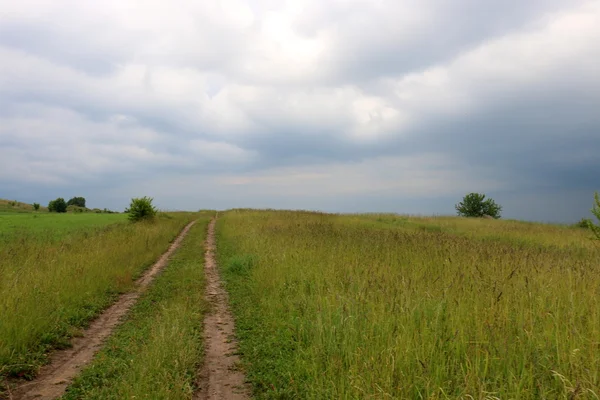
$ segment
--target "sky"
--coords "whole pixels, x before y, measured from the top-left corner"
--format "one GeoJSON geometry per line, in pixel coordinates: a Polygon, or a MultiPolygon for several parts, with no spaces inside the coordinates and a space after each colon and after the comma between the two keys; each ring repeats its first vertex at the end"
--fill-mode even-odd
{"type": "Polygon", "coordinates": [[[0,0],[0,197],[44,204],[57,197],[84,196],[89,206],[123,210],[132,197],[151,196],[158,207],[167,210],[225,209],[237,207],[302,209],[336,212],[391,212],[426,215],[454,215],[454,205],[468,192],[484,193],[503,206],[503,217],[550,222],[572,222],[590,215],[594,191],[600,191],[600,1],[578,0],[209,0],[102,0],[0,0]]]}

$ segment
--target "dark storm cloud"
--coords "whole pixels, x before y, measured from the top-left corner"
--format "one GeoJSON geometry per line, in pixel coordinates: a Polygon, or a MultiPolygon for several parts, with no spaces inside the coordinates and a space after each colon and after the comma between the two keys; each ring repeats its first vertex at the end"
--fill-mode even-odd
{"type": "Polygon", "coordinates": [[[296,24],[299,31],[308,35],[316,35],[319,30],[327,29],[334,25],[343,38],[328,58],[333,65],[332,70],[336,72],[331,78],[334,82],[354,83],[384,76],[394,76],[420,70],[429,66],[445,62],[491,38],[500,37],[515,30],[532,28],[532,21],[536,21],[540,13],[551,13],[583,3],[582,1],[548,0],[489,2],[473,0],[451,1],[425,0],[427,1],[385,2],[380,7],[348,7],[346,3],[340,2],[330,8],[315,7],[320,11],[307,12],[308,16],[296,24]]]}

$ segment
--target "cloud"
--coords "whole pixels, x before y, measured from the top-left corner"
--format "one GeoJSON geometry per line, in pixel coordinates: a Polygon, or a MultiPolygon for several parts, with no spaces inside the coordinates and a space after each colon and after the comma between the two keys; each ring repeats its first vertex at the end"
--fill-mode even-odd
{"type": "MultiPolygon", "coordinates": [[[[0,1],[0,181],[11,196],[53,196],[57,188],[89,191],[88,196],[121,207],[131,195],[151,189],[169,199],[166,203],[194,208],[212,190],[213,207],[231,203],[230,195],[260,204],[283,207],[300,201],[318,207],[348,211],[372,207],[400,211],[401,199],[429,201],[426,212],[453,212],[448,200],[470,190],[489,191],[514,203],[565,192],[546,215],[571,217],[570,204],[583,204],[583,196],[599,189],[594,171],[600,170],[597,106],[600,102],[600,4],[596,1],[561,0],[493,3],[464,0],[391,1],[241,0],[172,3],[111,0],[95,4],[65,0],[0,1]],[[356,199],[342,205],[332,199],[343,197],[356,199]]],[[[519,214],[514,205],[505,212],[519,214]]]]}

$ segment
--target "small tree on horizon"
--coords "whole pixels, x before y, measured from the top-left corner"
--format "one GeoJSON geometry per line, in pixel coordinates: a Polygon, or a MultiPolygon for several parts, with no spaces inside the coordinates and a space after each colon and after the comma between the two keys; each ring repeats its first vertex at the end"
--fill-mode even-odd
{"type": "Polygon", "coordinates": [[[35,211],[38,211],[40,207],[40,204],[38,203],[34,203],[32,204],[35,211]]]}
{"type": "Polygon", "coordinates": [[[73,197],[67,201],[67,206],[74,205],[76,206],[85,208],[86,206],[86,199],[83,197],[73,197]]]}
{"type": "Polygon", "coordinates": [[[125,211],[129,213],[129,220],[133,222],[137,222],[143,220],[150,220],[154,218],[157,212],[156,208],[152,204],[153,198],[145,196],[141,198],[133,198],[128,209],[125,211]]]}
{"type": "Polygon", "coordinates": [[[498,219],[501,217],[500,213],[503,208],[490,198],[486,199],[486,194],[470,193],[465,196],[461,202],[455,205],[455,207],[459,216],[470,217],[480,217],[489,216],[498,219]]]}
{"type": "Polygon", "coordinates": [[[67,204],[64,199],[65,198],[58,198],[49,202],[48,209],[50,212],[65,213],[66,213],[67,209],[67,204]]]}

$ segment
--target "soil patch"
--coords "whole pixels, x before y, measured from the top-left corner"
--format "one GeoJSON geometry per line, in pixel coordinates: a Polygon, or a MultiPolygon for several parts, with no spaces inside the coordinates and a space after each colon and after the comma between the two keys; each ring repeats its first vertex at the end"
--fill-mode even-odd
{"type": "Polygon", "coordinates": [[[193,397],[197,400],[238,400],[249,399],[249,392],[244,374],[239,367],[240,360],[237,354],[237,342],[234,336],[234,320],[228,306],[228,296],[222,284],[215,259],[215,218],[209,224],[206,243],[205,264],[205,271],[207,283],[206,298],[211,306],[211,310],[204,319],[204,336],[205,354],[204,365],[199,374],[198,383],[199,388],[193,397]]]}

